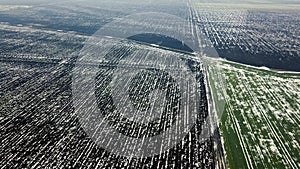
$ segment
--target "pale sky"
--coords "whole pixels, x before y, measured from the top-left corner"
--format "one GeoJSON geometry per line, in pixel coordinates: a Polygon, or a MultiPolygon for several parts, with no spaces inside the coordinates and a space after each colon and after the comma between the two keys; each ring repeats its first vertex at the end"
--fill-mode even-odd
{"type": "MultiPolygon", "coordinates": [[[[71,2],[86,1],[93,2],[93,1],[98,4],[102,2],[103,3],[108,3],[112,1],[110,0],[0,0],[0,5],[37,5],[55,3],[67,2],[67,1],[71,2]]],[[[265,3],[294,4],[300,4],[300,0],[189,0],[193,2],[212,3],[241,3],[258,4],[265,3]]],[[[165,2],[171,2],[169,3],[176,2],[180,2],[189,1],[187,0],[136,0],[136,2],[148,2],[152,3],[165,2]]],[[[134,3],[135,0],[114,0],[114,2],[120,2],[125,3],[127,2],[134,3]]]]}

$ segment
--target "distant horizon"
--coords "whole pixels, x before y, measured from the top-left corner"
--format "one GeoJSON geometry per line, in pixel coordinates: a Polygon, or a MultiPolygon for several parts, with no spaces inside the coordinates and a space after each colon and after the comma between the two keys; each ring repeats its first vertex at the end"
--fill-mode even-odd
{"type": "MultiPolygon", "coordinates": [[[[289,0],[285,1],[281,0],[261,0],[263,1],[255,0],[249,0],[245,1],[239,0],[190,0],[191,2],[196,3],[219,3],[238,4],[258,4],[256,5],[263,4],[292,4],[299,5],[300,1],[298,0],[289,0]]],[[[37,5],[58,3],[71,2],[86,2],[90,3],[94,1],[97,4],[101,3],[102,2],[111,2],[107,0],[104,0],[97,1],[93,0],[21,0],[23,1],[17,0],[1,0],[0,5],[37,5]]],[[[190,1],[188,0],[150,0],[146,1],[137,1],[137,3],[155,3],[168,2],[172,3],[175,2],[179,2],[190,1]]],[[[125,0],[117,0],[112,3],[121,2],[129,2],[133,3],[135,1],[125,0]]]]}

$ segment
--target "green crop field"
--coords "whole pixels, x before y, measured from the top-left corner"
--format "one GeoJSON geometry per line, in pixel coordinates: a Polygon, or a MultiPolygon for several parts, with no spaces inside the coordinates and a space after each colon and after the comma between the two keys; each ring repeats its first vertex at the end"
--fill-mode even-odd
{"type": "MultiPolygon", "coordinates": [[[[252,67],[248,67],[238,64],[227,62],[222,62],[221,67],[226,83],[222,85],[226,86],[225,105],[224,113],[220,113],[219,103],[217,100],[215,106],[220,118],[220,126],[223,139],[226,156],[230,169],[245,168],[300,168],[300,149],[299,145],[300,135],[300,74],[292,73],[281,73],[273,71],[260,69],[252,67]]],[[[217,87],[211,84],[214,98],[216,100],[216,95],[221,95],[221,86],[217,87]]],[[[217,75],[213,68],[210,67],[210,81],[212,82],[217,75]]]]}

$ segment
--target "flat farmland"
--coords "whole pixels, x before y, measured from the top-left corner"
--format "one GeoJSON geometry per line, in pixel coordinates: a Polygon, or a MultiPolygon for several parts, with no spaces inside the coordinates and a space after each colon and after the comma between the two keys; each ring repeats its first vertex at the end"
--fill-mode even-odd
{"type": "Polygon", "coordinates": [[[221,122],[220,126],[227,158],[230,168],[299,168],[300,164],[299,134],[300,130],[299,126],[300,106],[300,74],[292,73],[281,73],[265,69],[261,69],[228,62],[222,62],[221,66],[226,79],[226,91],[225,100],[226,104],[224,112],[221,117],[221,122]]]}

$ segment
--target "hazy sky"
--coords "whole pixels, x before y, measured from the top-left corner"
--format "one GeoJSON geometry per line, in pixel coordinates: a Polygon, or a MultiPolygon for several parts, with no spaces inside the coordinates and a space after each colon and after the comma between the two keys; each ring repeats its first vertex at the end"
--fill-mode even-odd
{"type": "MultiPolygon", "coordinates": [[[[300,0],[192,0],[190,1],[197,2],[202,2],[211,3],[215,2],[222,3],[254,3],[258,4],[263,3],[281,3],[285,4],[289,3],[300,4],[300,0]]],[[[72,2],[81,1],[87,1],[85,0],[0,0],[0,4],[5,5],[10,5],[8,4],[14,5],[12,4],[21,5],[37,5],[41,4],[54,3],[68,1],[72,2]]],[[[188,1],[186,0],[139,0],[136,2],[146,2],[155,3],[164,1],[165,2],[180,1],[188,1]]],[[[104,0],[86,0],[92,2],[93,1],[97,3],[98,4],[102,2],[104,3],[104,2],[108,3],[110,1],[104,0]]],[[[135,0],[117,0],[119,2],[131,2],[131,3],[135,0]]]]}

